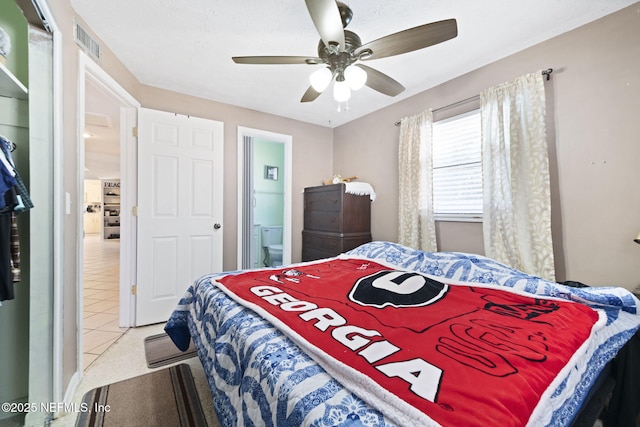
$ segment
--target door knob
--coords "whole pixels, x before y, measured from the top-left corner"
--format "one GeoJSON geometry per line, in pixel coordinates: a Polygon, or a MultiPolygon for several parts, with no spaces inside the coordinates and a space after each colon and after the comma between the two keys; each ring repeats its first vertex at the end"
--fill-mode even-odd
{"type": "Polygon", "coordinates": [[[221,228],[221,224],[219,223],[215,223],[213,227],[216,231],[217,230],[221,228]]]}

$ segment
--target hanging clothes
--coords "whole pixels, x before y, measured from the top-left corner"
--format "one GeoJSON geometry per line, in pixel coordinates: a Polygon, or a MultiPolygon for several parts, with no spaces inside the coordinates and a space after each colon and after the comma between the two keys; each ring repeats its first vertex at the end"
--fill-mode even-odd
{"type": "Polygon", "coordinates": [[[18,228],[17,221],[17,215],[15,211],[11,215],[11,231],[10,244],[11,262],[10,260],[11,267],[12,281],[16,283],[21,281],[20,258],[20,248],[18,228]]]}
{"type": "MultiPolygon", "coordinates": [[[[7,193],[11,190],[15,188],[17,181],[14,174],[12,174],[13,169],[10,164],[9,166],[3,151],[3,155],[0,158],[5,160],[0,166],[0,195],[3,195],[0,198],[0,211],[4,210],[7,206],[7,193]]],[[[11,211],[14,208],[10,207],[11,211]]],[[[3,146],[5,144],[0,144],[3,146]]]]}
{"type": "MultiPolygon", "coordinates": [[[[4,137],[0,135],[0,147],[7,162],[4,164],[7,164],[8,173],[13,176],[15,183],[13,187],[16,194],[17,202],[15,209],[18,213],[33,208],[34,206],[24,183],[15,167],[15,164],[11,155],[11,148],[16,145],[4,137]]],[[[2,209],[2,205],[0,203],[0,209],[2,209]]],[[[0,193],[2,193],[1,188],[0,193]]]]}
{"type": "Polygon", "coordinates": [[[21,280],[19,235],[17,221],[17,214],[30,209],[34,206],[25,185],[15,167],[11,152],[16,145],[4,137],[0,136],[0,301],[9,300],[15,297],[13,284],[21,280]]]}
{"type": "Polygon", "coordinates": [[[11,247],[10,243],[11,235],[11,213],[0,214],[0,301],[2,301],[14,299],[14,291],[13,278],[11,266],[11,247]]]}

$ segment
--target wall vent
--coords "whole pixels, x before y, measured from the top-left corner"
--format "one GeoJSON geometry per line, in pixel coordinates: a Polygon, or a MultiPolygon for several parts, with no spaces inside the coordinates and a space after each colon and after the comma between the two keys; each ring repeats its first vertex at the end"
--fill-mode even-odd
{"type": "Polygon", "coordinates": [[[101,60],[101,47],[99,43],[81,26],[74,21],[74,37],[77,44],[89,55],[96,60],[99,61],[101,60]]]}
{"type": "Polygon", "coordinates": [[[113,128],[113,121],[111,116],[104,114],[87,112],[85,115],[85,126],[96,126],[108,128],[113,128]]]}

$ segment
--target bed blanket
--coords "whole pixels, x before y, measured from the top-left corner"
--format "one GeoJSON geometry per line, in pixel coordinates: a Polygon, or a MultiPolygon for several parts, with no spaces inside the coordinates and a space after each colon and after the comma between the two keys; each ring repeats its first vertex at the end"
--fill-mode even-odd
{"type": "MultiPolygon", "coordinates": [[[[390,426],[395,424],[357,397],[347,392],[285,337],[267,321],[249,309],[240,306],[215,286],[216,280],[226,274],[216,273],[201,277],[188,288],[165,328],[179,348],[186,349],[191,339],[195,342],[200,359],[207,373],[218,417],[224,425],[282,425],[307,425],[318,426],[347,425],[357,419],[357,424],[372,426],[390,426]]],[[[439,281],[485,283],[511,288],[534,295],[549,296],[583,303],[606,313],[606,326],[595,331],[583,359],[559,383],[549,398],[550,406],[538,425],[568,427],[599,373],[638,329],[640,318],[636,313],[638,301],[631,293],[621,288],[572,288],[531,276],[481,256],[458,253],[432,253],[419,251],[389,242],[372,242],[350,251],[348,255],[363,257],[382,264],[392,264],[403,269],[419,271],[437,277],[439,281]]]]}
{"type": "Polygon", "coordinates": [[[218,278],[215,283],[237,302],[259,313],[282,331],[342,384],[400,425],[446,426],[473,425],[540,425],[540,420],[548,410],[551,394],[588,348],[592,332],[603,326],[606,316],[584,305],[552,298],[533,297],[525,293],[489,285],[465,284],[448,280],[439,281],[427,275],[377,263],[365,258],[342,256],[336,259],[307,264],[288,269],[252,271],[218,278]]]}

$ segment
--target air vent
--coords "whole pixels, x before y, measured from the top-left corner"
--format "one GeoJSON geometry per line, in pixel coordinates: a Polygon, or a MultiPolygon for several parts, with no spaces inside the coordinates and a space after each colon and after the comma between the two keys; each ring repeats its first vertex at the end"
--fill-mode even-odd
{"type": "Polygon", "coordinates": [[[74,22],[74,30],[75,40],[78,45],[89,55],[98,61],[102,60],[101,59],[101,47],[99,43],[93,38],[89,34],[85,29],[78,24],[74,22]]]}
{"type": "Polygon", "coordinates": [[[108,128],[113,128],[113,121],[111,116],[103,114],[87,112],[85,115],[85,126],[98,126],[108,128]]]}

